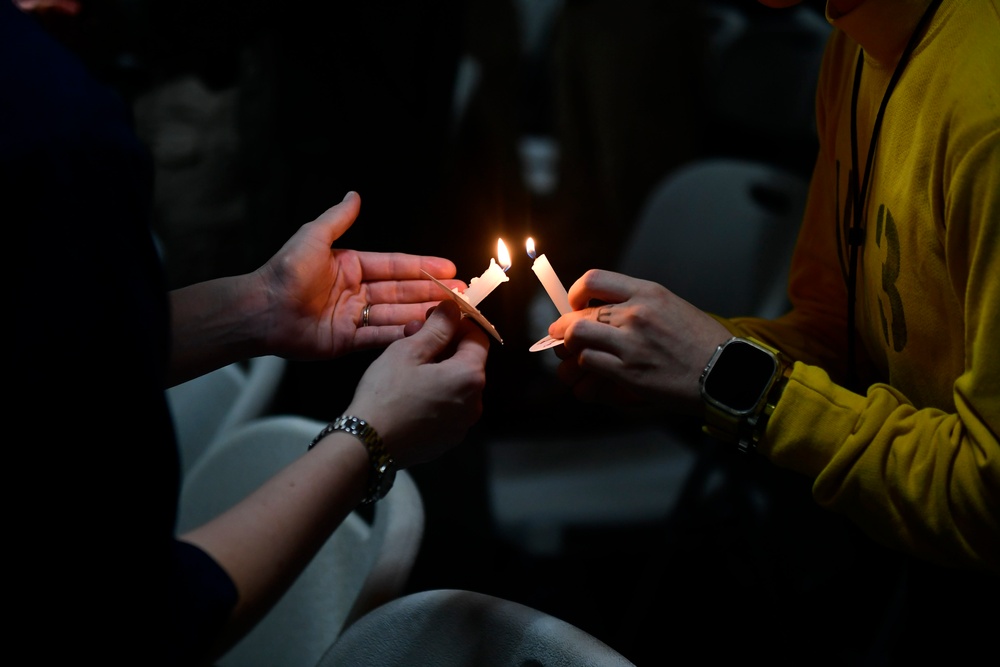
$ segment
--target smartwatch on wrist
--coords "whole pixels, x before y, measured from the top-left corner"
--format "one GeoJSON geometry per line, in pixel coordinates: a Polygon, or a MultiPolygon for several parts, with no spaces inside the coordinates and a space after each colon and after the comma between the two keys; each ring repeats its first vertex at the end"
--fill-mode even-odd
{"type": "Polygon", "coordinates": [[[705,410],[705,431],[718,438],[736,444],[741,452],[753,451],[764,432],[767,421],[783,389],[790,366],[784,362],[778,351],[754,339],[734,337],[719,345],[700,376],[699,383],[705,410]]]}

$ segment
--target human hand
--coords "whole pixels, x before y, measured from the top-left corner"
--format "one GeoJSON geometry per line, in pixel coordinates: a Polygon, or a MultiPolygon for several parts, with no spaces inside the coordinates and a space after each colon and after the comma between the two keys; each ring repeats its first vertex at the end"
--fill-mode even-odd
{"type": "Polygon", "coordinates": [[[579,400],[631,407],[637,402],[678,414],[701,414],[699,377],[717,346],[731,336],[725,326],[659,284],[604,270],[590,270],[571,286],[568,297],[575,310],[562,316],[549,327],[550,336],[564,339],[564,345],[554,350],[562,360],[557,370],[558,377],[572,388],[579,400]],[[592,300],[603,302],[601,306],[587,307],[592,300]]]}
{"type": "Polygon", "coordinates": [[[259,288],[267,299],[266,348],[269,353],[296,359],[324,359],[336,357],[352,351],[384,347],[404,337],[404,326],[411,321],[424,319],[426,312],[441,300],[441,288],[424,275],[424,270],[450,288],[466,286],[463,281],[455,280],[456,266],[445,258],[394,253],[364,252],[330,247],[354,223],[360,208],[360,196],[350,191],[341,202],[298,230],[270,260],[255,273],[259,288]],[[370,304],[367,327],[363,321],[364,310],[370,304]]]}
{"type": "Polygon", "coordinates": [[[485,367],[490,339],[472,319],[462,317],[458,306],[450,300],[444,300],[430,313],[422,327],[411,327],[412,335],[389,346],[369,367],[361,379],[347,412],[366,420],[378,431],[389,453],[401,469],[432,460],[459,443],[482,414],[482,395],[485,385],[485,367]]]}

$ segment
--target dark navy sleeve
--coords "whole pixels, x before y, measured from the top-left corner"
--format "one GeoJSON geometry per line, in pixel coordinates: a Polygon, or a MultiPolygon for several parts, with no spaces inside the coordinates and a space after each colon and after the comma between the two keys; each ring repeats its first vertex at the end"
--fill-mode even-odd
{"type": "Polygon", "coordinates": [[[113,90],[94,80],[82,62],[7,0],[0,0],[0,225],[5,234],[5,325],[8,330],[8,432],[19,436],[5,448],[9,495],[7,537],[15,626],[10,628],[11,650],[22,648],[44,663],[93,658],[104,664],[192,664],[191,656],[216,633],[236,603],[236,589],[227,574],[206,554],[175,539],[180,476],[176,439],[164,389],[170,349],[169,302],[165,279],[149,226],[152,191],[152,160],[133,132],[128,108],[113,90]]]}

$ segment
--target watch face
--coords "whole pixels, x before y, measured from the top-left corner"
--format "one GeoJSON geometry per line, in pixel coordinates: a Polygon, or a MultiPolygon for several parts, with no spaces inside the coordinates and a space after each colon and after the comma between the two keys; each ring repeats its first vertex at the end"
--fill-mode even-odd
{"type": "Polygon", "coordinates": [[[727,344],[721,352],[704,381],[704,393],[711,399],[734,412],[745,413],[753,410],[763,397],[769,386],[777,369],[777,361],[771,354],[746,341],[737,339],[727,344]]]}

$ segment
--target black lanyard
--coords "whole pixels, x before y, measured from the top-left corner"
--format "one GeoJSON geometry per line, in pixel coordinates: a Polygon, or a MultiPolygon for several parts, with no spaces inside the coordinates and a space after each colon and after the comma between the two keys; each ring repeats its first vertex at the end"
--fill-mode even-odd
{"type": "Polygon", "coordinates": [[[863,181],[859,184],[857,137],[857,104],[864,58],[864,49],[859,49],[853,85],[851,108],[851,142],[853,207],[851,225],[848,236],[849,257],[847,328],[848,344],[849,388],[855,388],[858,382],[855,355],[856,341],[855,320],[856,282],[858,251],[864,240],[865,229],[861,224],[878,137],[887,104],[904,68],[930,19],[943,0],[932,0],[914,30],[896,66],[882,99],[874,124],[867,156],[863,181]]]}

